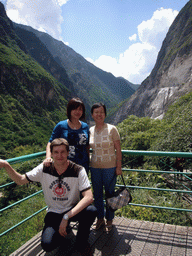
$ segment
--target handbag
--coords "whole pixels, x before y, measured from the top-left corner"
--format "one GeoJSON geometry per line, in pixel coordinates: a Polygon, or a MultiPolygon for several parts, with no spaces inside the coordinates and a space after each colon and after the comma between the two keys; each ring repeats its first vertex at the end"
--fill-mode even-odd
{"type": "Polygon", "coordinates": [[[106,203],[107,207],[109,207],[111,211],[116,211],[118,209],[122,208],[122,207],[127,205],[132,201],[132,197],[130,192],[126,187],[123,176],[121,175],[124,186],[116,191],[110,196],[106,198],[106,203]]]}

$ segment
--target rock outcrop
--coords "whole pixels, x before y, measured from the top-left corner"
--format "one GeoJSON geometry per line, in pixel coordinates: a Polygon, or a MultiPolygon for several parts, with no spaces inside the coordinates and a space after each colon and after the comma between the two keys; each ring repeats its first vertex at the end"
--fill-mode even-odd
{"type": "Polygon", "coordinates": [[[192,1],[189,1],[180,12],[174,21],[169,30],[163,43],[154,68],[148,78],[144,80],[139,88],[132,96],[129,101],[125,102],[112,118],[110,121],[116,124],[124,120],[129,115],[135,115],[139,117],[148,116],[152,118],[158,118],[162,119],[167,110],[168,106],[175,102],[179,97],[192,91],[192,24],[191,20],[192,14],[192,1]]]}

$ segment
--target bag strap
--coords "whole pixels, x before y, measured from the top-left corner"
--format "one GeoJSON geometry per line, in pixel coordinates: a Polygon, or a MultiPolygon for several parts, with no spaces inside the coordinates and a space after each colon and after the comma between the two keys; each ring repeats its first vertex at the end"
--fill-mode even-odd
{"type": "MultiPolygon", "coordinates": [[[[126,187],[126,186],[122,173],[121,175],[122,181],[125,187],[126,187]]],[[[116,174],[115,174],[112,180],[115,178],[116,174]]],[[[110,184],[111,186],[112,181],[110,184]]]]}
{"type": "Polygon", "coordinates": [[[124,186],[126,186],[126,185],[122,174],[121,176],[124,186]]]}

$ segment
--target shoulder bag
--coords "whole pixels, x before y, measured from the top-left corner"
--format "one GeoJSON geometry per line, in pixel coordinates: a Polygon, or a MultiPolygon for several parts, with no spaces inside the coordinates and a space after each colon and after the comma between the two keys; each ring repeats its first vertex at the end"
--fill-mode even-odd
{"type": "Polygon", "coordinates": [[[122,208],[122,207],[127,205],[132,201],[132,197],[129,190],[126,187],[123,176],[122,174],[121,176],[124,186],[120,188],[116,191],[110,196],[106,198],[106,203],[107,207],[109,207],[111,211],[116,211],[118,209],[122,208]]]}

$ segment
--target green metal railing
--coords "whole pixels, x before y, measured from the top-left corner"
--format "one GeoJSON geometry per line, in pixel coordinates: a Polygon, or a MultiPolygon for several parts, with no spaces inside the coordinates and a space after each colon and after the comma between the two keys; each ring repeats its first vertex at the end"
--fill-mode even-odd
{"type": "MultiPolygon", "coordinates": [[[[153,156],[163,157],[161,156],[168,157],[175,157],[173,158],[179,157],[192,159],[192,153],[186,152],[171,152],[149,151],[144,151],[126,150],[122,150],[122,154],[126,156],[148,156],[155,157],[153,156]]],[[[162,174],[166,173],[167,174],[171,174],[178,175],[176,174],[184,175],[191,180],[192,180],[188,175],[192,175],[192,172],[189,172],[186,174],[172,170],[168,171],[156,170],[131,169],[129,169],[123,168],[123,171],[134,172],[152,173],[157,174],[157,173],[162,174]]],[[[147,187],[135,186],[127,185],[127,188],[135,189],[139,189],[159,191],[174,192],[191,195],[192,197],[192,193],[191,189],[187,188],[187,190],[175,189],[155,188],[151,187],[147,187]]],[[[44,151],[45,152],[41,152],[24,156],[14,158],[6,160],[11,164],[15,164],[45,156],[46,152],[44,151]]],[[[192,212],[192,209],[184,209],[169,207],[150,205],[130,203],[130,205],[135,206],[150,208],[162,209],[167,210],[183,211],[188,212],[192,212]]],[[[15,225],[7,230],[0,234],[0,237],[6,234],[15,228],[27,221],[46,209],[46,207],[43,207],[43,208],[33,214],[15,225]]],[[[0,209],[0,213],[4,212],[4,211],[9,209],[16,205],[17,205],[43,192],[41,190],[8,206],[2,209],[0,209]]],[[[10,182],[10,183],[2,185],[0,187],[1,188],[12,185],[15,182],[10,182]]],[[[116,186],[120,187],[123,185],[118,185],[116,186]]]]}

